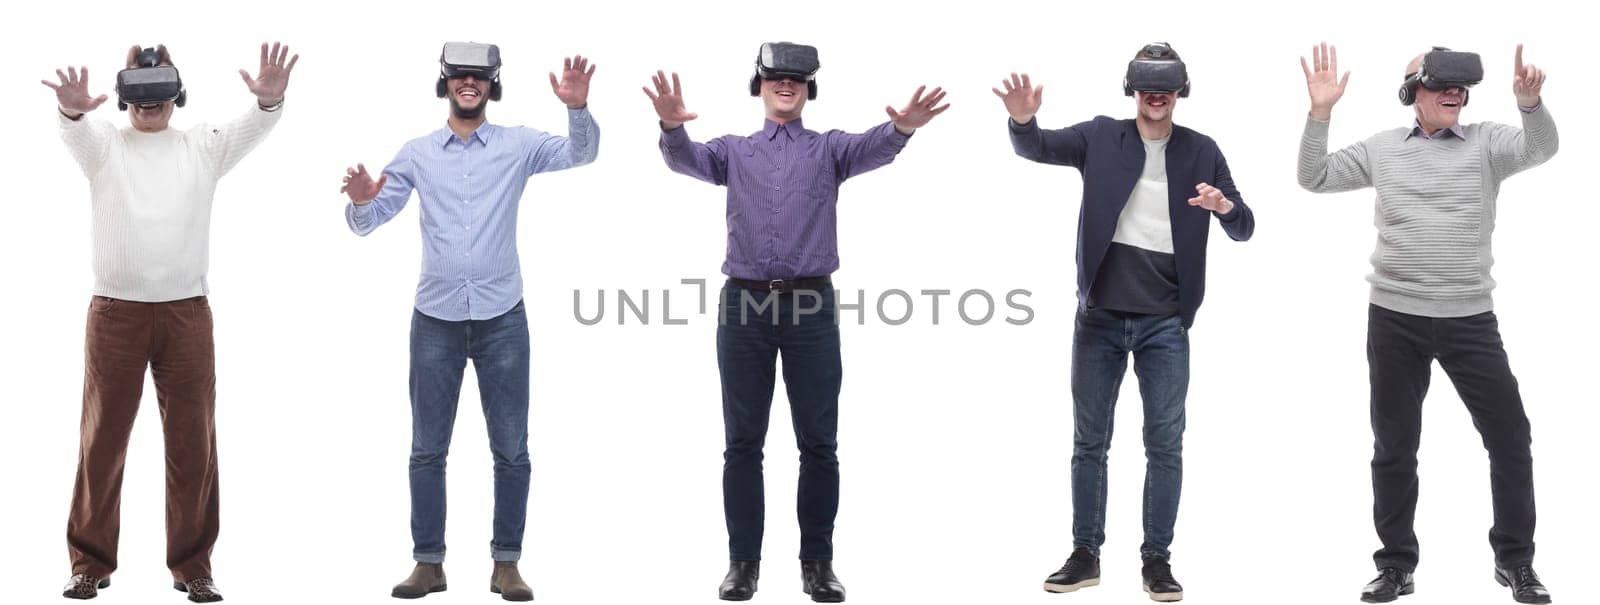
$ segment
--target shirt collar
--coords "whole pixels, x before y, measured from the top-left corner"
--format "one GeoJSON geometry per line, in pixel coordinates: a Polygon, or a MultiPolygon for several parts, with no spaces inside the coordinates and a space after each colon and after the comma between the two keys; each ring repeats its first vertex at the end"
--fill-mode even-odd
{"type": "Polygon", "coordinates": [[[787,137],[792,141],[795,137],[797,132],[803,131],[802,119],[797,118],[784,124],[780,124],[768,118],[764,123],[763,133],[766,139],[773,140],[780,131],[785,133],[787,137]]]}
{"type": "MultiPolygon", "coordinates": [[[[485,121],[469,136],[468,141],[475,139],[481,144],[486,146],[494,139],[499,127],[485,121]]],[[[458,140],[453,131],[447,123],[443,128],[435,133],[435,139],[441,147],[447,146],[453,138],[458,140]]]]}
{"type": "Polygon", "coordinates": [[[1430,135],[1425,134],[1419,120],[1414,120],[1413,127],[1407,134],[1406,140],[1414,136],[1430,140],[1435,140],[1443,138],[1447,133],[1452,134],[1459,139],[1465,140],[1465,131],[1463,126],[1458,123],[1446,129],[1442,129],[1430,135]]]}

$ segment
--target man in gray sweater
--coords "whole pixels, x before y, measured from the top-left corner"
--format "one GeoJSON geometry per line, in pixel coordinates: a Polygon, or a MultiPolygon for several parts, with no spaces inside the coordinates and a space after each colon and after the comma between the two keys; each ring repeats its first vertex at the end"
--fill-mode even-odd
{"type": "Polygon", "coordinates": [[[1556,126],[1540,97],[1545,72],[1522,61],[1522,46],[1517,46],[1513,86],[1523,128],[1493,123],[1459,124],[1459,113],[1469,100],[1467,88],[1483,77],[1478,56],[1439,48],[1413,59],[1400,92],[1402,102],[1415,108],[1416,121],[1409,127],[1388,129],[1330,155],[1327,142],[1331,110],[1343,93],[1349,75],[1338,76],[1336,51],[1325,43],[1313,49],[1311,66],[1302,61],[1312,105],[1299,152],[1298,183],[1312,192],[1341,192],[1372,186],[1377,191],[1376,224],[1380,233],[1374,255],[1367,345],[1371,394],[1370,417],[1375,438],[1372,471],[1375,525],[1383,546],[1373,555],[1380,575],[1363,589],[1363,602],[1388,602],[1414,591],[1411,575],[1418,561],[1418,544],[1413,525],[1418,495],[1417,454],[1420,439],[1422,402],[1428,388],[1432,362],[1437,358],[1466,405],[1489,453],[1494,523],[1489,535],[1495,556],[1495,577],[1520,603],[1549,603],[1551,597],[1532,568],[1535,519],[1529,425],[1492,310],[1491,245],[1499,184],[1509,176],[1547,161],[1558,149],[1556,126]]]}

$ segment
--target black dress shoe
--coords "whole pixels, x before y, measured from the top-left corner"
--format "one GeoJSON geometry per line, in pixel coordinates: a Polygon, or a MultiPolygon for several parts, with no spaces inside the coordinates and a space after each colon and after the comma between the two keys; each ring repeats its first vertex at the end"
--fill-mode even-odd
{"type": "Polygon", "coordinates": [[[1412,594],[1414,590],[1412,574],[1393,567],[1380,568],[1380,575],[1363,588],[1361,598],[1362,602],[1375,603],[1381,603],[1394,601],[1400,596],[1412,594]]]}
{"type": "Polygon", "coordinates": [[[1100,581],[1100,570],[1098,557],[1090,552],[1087,547],[1079,547],[1073,551],[1066,563],[1056,572],[1048,577],[1044,584],[1044,590],[1055,593],[1071,592],[1086,587],[1098,585],[1100,581]]]}
{"type": "Polygon", "coordinates": [[[811,596],[812,601],[822,603],[838,603],[845,601],[845,589],[831,568],[831,561],[825,560],[801,560],[803,591],[811,596]]]}
{"type": "Polygon", "coordinates": [[[72,575],[68,584],[64,587],[62,597],[81,600],[95,598],[98,594],[98,589],[103,589],[109,587],[110,583],[109,579],[98,578],[81,573],[72,575]]]}
{"type": "Polygon", "coordinates": [[[189,601],[199,603],[221,602],[223,598],[210,577],[193,579],[183,582],[174,582],[173,586],[176,590],[187,593],[189,601]]]}
{"type": "Polygon", "coordinates": [[[1142,575],[1144,589],[1152,600],[1159,602],[1173,602],[1180,601],[1183,597],[1183,588],[1173,576],[1168,558],[1156,556],[1148,556],[1143,559],[1142,575]]]}
{"type": "Polygon", "coordinates": [[[1552,602],[1550,594],[1530,565],[1521,565],[1508,569],[1496,567],[1495,572],[1495,578],[1498,583],[1511,589],[1514,600],[1520,603],[1539,604],[1552,602]]]}
{"type": "Polygon", "coordinates": [[[720,600],[737,601],[744,601],[752,598],[757,589],[757,583],[759,576],[759,561],[751,561],[731,560],[728,572],[719,588],[719,596],[720,600]]]}

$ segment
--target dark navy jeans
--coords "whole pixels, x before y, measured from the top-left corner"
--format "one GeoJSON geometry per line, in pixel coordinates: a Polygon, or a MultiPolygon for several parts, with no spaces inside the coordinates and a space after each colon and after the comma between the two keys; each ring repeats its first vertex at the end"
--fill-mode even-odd
{"type": "Polygon", "coordinates": [[[446,463],[466,361],[473,360],[494,463],[494,489],[495,501],[491,555],[495,561],[518,561],[524,533],[531,469],[527,451],[530,341],[524,307],[520,301],[511,311],[487,320],[445,321],[414,311],[410,343],[410,390],[414,425],[410,461],[411,527],[414,543],[414,558],[417,562],[442,563],[445,553],[446,493],[446,463]]]}
{"type": "Polygon", "coordinates": [[[1114,409],[1131,352],[1143,402],[1146,467],[1143,508],[1144,540],[1140,548],[1141,556],[1169,557],[1182,484],[1182,437],[1185,427],[1185,405],[1189,376],[1189,348],[1187,332],[1178,315],[1146,315],[1091,309],[1078,311],[1074,333],[1071,379],[1075,418],[1074,449],[1071,466],[1074,547],[1086,547],[1097,554],[1103,542],[1107,499],[1107,457],[1113,431],[1114,409]]]}
{"type": "Polygon", "coordinates": [[[831,560],[833,556],[832,533],[838,507],[840,478],[836,453],[838,404],[842,375],[839,328],[836,322],[835,294],[831,287],[816,290],[779,293],[745,289],[731,282],[721,290],[722,311],[717,336],[718,365],[721,377],[725,436],[723,483],[724,504],[731,560],[760,560],[764,521],[763,448],[774,391],[778,357],[781,353],[783,373],[800,460],[797,511],[801,535],[801,560],[831,560]]]}

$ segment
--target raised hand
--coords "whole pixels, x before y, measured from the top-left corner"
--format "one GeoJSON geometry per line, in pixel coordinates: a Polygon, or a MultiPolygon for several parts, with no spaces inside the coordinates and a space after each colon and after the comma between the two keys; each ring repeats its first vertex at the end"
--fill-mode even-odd
{"type": "Polygon", "coordinates": [[[897,111],[891,106],[885,106],[886,111],[897,130],[908,135],[929,122],[934,117],[942,113],[949,108],[949,103],[938,107],[938,103],[944,99],[946,95],[942,88],[936,87],[924,97],[925,86],[919,86],[912,98],[905,108],[897,111]]]}
{"type": "Polygon", "coordinates": [[[239,73],[252,94],[256,96],[261,105],[270,107],[282,101],[287,87],[290,74],[298,60],[298,53],[290,57],[288,46],[275,42],[271,44],[270,53],[268,43],[262,42],[259,71],[253,79],[247,70],[240,68],[239,73]]]}
{"type": "Polygon", "coordinates": [[[1305,57],[1301,57],[1300,61],[1307,80],[1307,86],[1311,101],[1311,116],[1324,121],[1330,118],[1332,109],[1344,94],[1350,71],[1345,71],[1342,77],[1338,75],[1337,50],[1323,41],[1319,46],[1313,46],[1311,63],[1308,67],[1305,57]]]}
{"type": "Polygon", "coordinates": [[[348,195],[352,203],[359,206],[367,204],[378,195],[386,182],[387,176],[381,174],[375,183],[363,164],[358,163],[356,168],[347,169],[347,174],[343,180],[344,184],[340,191],[348,195]]]}
{"type": "Polygon", "coordinates": [[[1516,49],[1514,67],[1513,89],[1519,107],[1535,107],[1540,103],[1542,87],[1546,76],[1544,71],[1531,64],[1523,64],[1523,45],[1519,43],[1516,49]]]}
{"type": "Polygon", "coordinates": [[[1043,86],[1034,87],[1028,75],[1024,73],[1019,77],[1017,73],[1012,73],[1010,79],[1001,81],[1004,92],[999,88],[992,89],[996,96],[1000,97],[1012,119],[1018,124],[1025,124],[1032,120],[1042,103],[1043,86]]]}
{"type": "Polygon", "coordinates": [[[1198,195],[1187,200],[1189,206],[1197,206],[1219,214],[1226,214],[1232,210],[1234,206],[1233,202],[1229,201],[1219,189],[1203,182],[1196,185],[1198,195]]]}
{"type": "Polygon", "coordinates": [[[86,66],[78,68],[68,67],[65,71],[57,69],[59,84],[41,79],[41,83],[55,91],[60,109],[64,114],[73,119],[95,109],[108,100],[108,96],[103,94],[97,97],[90,97],[88,91],[88,70],[86,66]]]}
{"type": "Polygon", "coordinates": [[[671,77],[670,87],[664,72],[658,70],[657,74],[651,77],[655,88],[654,92],[648,87],[642,87],[645,93],[651,100],[653,104],[664,129],[669,130],[677,128],[685,122],[698,118],[697,114],[689,112],[685,108],[678,74],[674,72],[671,77]]]}
{"type": "Polygon", "coordinates": [[[549,74],[550,82],[553,90],[557,97],[570,108],[579,109],[586,105],[590,79],[595,70],[595,66],[589,64],[588,60],[580,55],[574,55],[573,57],[564,59],[564,67],[559,81],[554,71],[549,74]]]}

